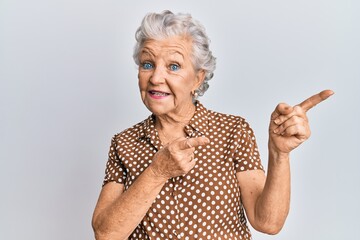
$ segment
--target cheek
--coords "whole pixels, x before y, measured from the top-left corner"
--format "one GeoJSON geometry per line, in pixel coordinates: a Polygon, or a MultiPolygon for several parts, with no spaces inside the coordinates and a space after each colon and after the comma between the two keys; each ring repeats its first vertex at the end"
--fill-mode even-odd
{"type": "Polygon", "coordinates": [[[138,78],[138,85],[140,90],[146,90],[147,85],[147,81],[148,82],[146,77],[145,74],[144,74],[140,72],[139,71],[138,78]]]}
{"type": "Polygon", "coordinates": [[[182,75],[182,77],[181,86],[180,86],[184,92],[191,92],[191,89],[192,91],[194,85],[196,82],[194,74],[190,73],[187,72],[186,74],[182,75]]]}
{"type": "Polygon", "coordinates": [[[182,75],[180,76],[178,76],[170,81],[169,81],[168,85],[172,92],[178,97],[186,97],[191,96],[192,87],[194,82],[195,81],[191,78],[188,78],[191,76],[182,75]]]}

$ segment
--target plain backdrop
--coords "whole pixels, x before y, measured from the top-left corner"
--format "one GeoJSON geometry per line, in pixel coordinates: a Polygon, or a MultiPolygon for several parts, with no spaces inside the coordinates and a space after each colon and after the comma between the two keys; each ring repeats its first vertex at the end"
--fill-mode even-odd
{"type": "Polygon", "coordinates": [[[357,0],[247,1],[156,1],[32,0],[0,0],[0,240],[30,239],[38,240],[93,239],[91,216],[100,191],[111,137],[145,118],[150,114],[141,102],[137,85],[137,70],[132,58],[135,31],[146,13],[167,10],[190,13],[204,25],[211,40],[211,47],[218,63],[214,78],[210,82],[210,88],[201,101],[209,109],[243,116],[249,121],[256,134],[264,165],[267,166],[267,130],[270,114],[279,102],[286,102],[293,105],[324,89],[333,89],[337,94],[308,112],[313,136],[292,154],[292,198],[290,214],[281,233],[275,236],[264,235],[253,230],[254,240],[279,239],[285,240],[320,239],[360,239],[360,195],[359,191],[360,177],[359,130],[360,117],[359,98],[360,84],[360,4],[357,0]]]}

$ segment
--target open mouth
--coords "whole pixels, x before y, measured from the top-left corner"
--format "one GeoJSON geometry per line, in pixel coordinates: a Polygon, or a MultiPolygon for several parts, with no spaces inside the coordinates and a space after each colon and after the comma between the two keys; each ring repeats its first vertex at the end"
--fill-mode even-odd
{"type": "Polygon", "coordinates": [[[171,94],[167,93],[158,91],[154,91],[152,90],[148,92],[151,94],[149,95],[158,96],[167,96],[171,94]]]}

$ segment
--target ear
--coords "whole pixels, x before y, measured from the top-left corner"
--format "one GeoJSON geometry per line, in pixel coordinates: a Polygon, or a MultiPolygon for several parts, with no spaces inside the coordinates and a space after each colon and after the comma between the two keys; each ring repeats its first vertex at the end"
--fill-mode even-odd
{"type": "Polygon", "coordinates": [[[196,73],[195,81],[193,89],[193,91],[199,88],[200,86],[203,82],[205,78],[205,70],[201,69],[196,73]]]}

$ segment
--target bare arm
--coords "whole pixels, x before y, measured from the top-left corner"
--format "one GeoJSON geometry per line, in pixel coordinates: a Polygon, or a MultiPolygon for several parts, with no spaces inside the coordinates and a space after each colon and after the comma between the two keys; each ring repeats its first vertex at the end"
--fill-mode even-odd
{"type": "Polygon", "coordinates": [[[195,161],[191,161],[196,146],[207,144],[208,138],[194,138],[190,139],[180,139],[172,143],[161,150],[155,155],[152,163],[136,180],[125,192],[124,185],[116,183],[109,183],[104,186],[102,190],[96,207],[93,215],[93,219],[92,223],[96,239],[100,240],[107,239],[126,239],[133,231],[143,218],[146,213],[161,190],[167,179],[184,174],[191,170],[195,166],[195,161]]]}
{"type": "Polygon", "coordinates": [[[253,228],[261,232],[269,234],[275,234],[279,232],[284,224],[289,211],[290,201],[290,171],[289,158],[285,156],[275,156],[270,154],[269,158],[267,178],[262,170],[246,171],[237,173],[237,177],[241,188],[241,196],[246,212],[249,221],[253,228]]]}
{"type": "Polygon", "coordinates": [[[136,227],[144,216],[148,210],[165,183],[166,179],[157,177],[149,168],[143,172],[127,191],[124,192],[124,185],[112,182],[105,185],[102,190],[93,216],[93,226],[96,239],[126,239],[136,227]]]}
{"type": "Polygon", "coordinates": [[[270,234],[275,234],[279,232],[283,226],[289,211],[290,203],[290,163],[289,155],[291,151],[297,147],[310,137],[310,130],[306,113],[307,111],[333,94],[331,90],[326,90],[311,97],[294,107],[284,104],[279,104],[276,108],[271,117],[269,129],[269,147],[268,172],[266,178],[262,171],[258,171],[238,172],[237,176],[241,190],[242,200],[249,220],[251,224],[256,230],[270,234]]]}

